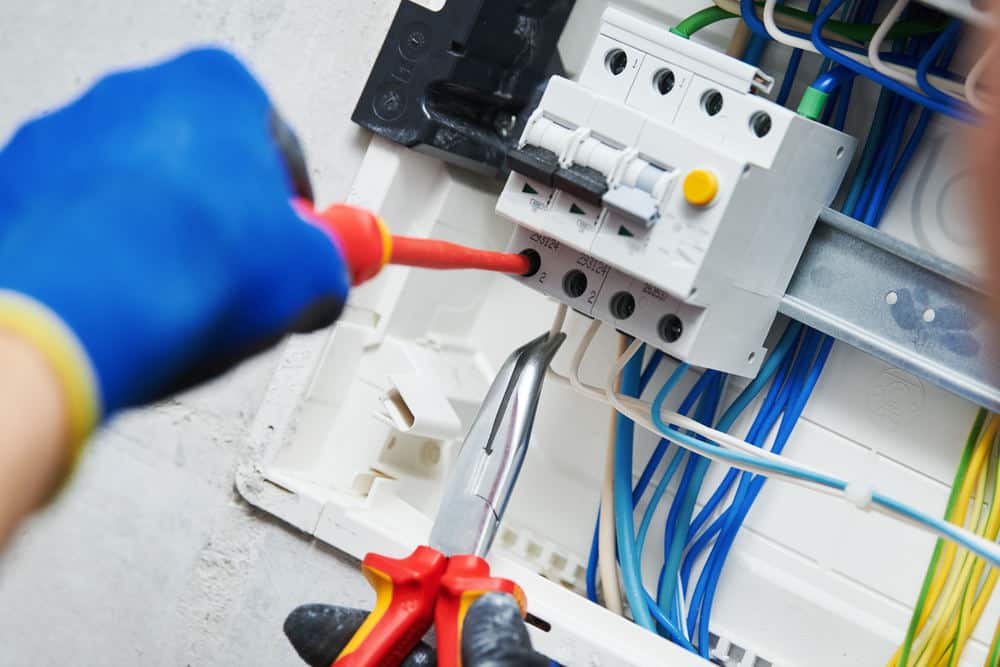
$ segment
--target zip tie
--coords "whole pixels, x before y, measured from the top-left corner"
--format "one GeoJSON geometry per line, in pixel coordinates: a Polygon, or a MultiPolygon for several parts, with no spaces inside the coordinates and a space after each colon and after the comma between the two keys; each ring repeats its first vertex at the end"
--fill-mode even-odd
{"type": "Polygon", "coordinates": [[[870,511],[873,503],[873,497],[874,489],[870,482],[865,482],[853,481],[848,483],[844,491],[844,497],[861,511],[870,511]]]}

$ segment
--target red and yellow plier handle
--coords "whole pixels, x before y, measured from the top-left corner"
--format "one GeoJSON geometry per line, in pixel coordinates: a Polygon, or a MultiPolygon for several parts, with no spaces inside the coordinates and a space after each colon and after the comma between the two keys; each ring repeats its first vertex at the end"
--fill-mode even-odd
{"type": "Polygon", "coordinates": [[[516,599],[523,615],[527,612],[524,592],[511,580],[490,576],[490,565],[482,558],[472,555],[446,556],[432,547],[420,546],[407,558],[395,559],[377,554],[367,554],[362,565],[363,573],[375,590],[377,598],[374,609],[334,662],[332,667],[394,667],[400,664],[434,624],[437,642],[438,664],[442,667],[461,667],[461,634],[465,615],[473,603],[484,594],[492,592],[507,593],[516,599]]]}

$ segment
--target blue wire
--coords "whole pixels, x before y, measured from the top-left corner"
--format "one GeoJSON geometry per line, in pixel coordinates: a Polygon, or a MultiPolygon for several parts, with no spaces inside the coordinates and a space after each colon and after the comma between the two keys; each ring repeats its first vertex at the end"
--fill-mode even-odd
{"type": "Polygon", "coordinates": [[[795,49],[789,59],[778,95],[775,100],[778,105],[785,106],[790,95],[798,70],[802,57],[802,50],[795,49]]]}
{"type": "Polygon", "coordinates": [[[844,204],[844,211],[852,211],[859,200],[875,159],[877,150],[880,146],[886,120],[894,94],[888,91],[882,90],[879,97],[862,156],[857,168],[844,204]]]}
{"type": "Polygon", "coordinates": [[[834,117],[833,127],[838,130],[843,130],[845,125],[854,83],[854,77],[852,76],[846,80],[841,90],[841,97],[835,118],[834,117]]]}
{"type": "MultiPolygon", "coordinates": [[[[632,470],[634,423],[619,412],[616,416],[616,443],[614,457],[614,512],[616,520],[616,535],[625,594],[636,623],[655,633],[656,627],[645,600],[639,560],[635,551],[634,508],[632,504],[632,470]]],[[[621,392],[628,396],[637,396],[642,367],[642,355],[637,354],[625,364],[621,378],[621,392]]]]}
{"type": "Polygon", "coordinates": [[[756,14],[753,0],[740,0],[740,8],[742,19],[755,35],[765,39],[769,40],[770,36],[761,20],[756,15],[756,14]]]}
{"type": "Polygon", "coordinates": [[[598,518],[595,524],[590,552],[589,554],[585,580],[586,586],[586,595],[591,602],[597,603],[597,572],[599,552],[599,533],[600,519],[598,510],[598,518]]]}
{"type": "Polygon", "coordinates": [[[673,642],[692,652],[696,652],[695,648],[677,627],[673,621],[665,616],[649,593],[644,589],[643,591],[648,609],[658,624],[665,628],[673,642]]]}
{"type": "Polygon", "coordinates": [[[841,88],[847,80],[852,79],[856,75],[851,71],[839,65],[833,67],[829,70],[817,76],[816,80],[809,86],[825,94],[830,94],[841,88]]]}
{"type": "MultiPolygon", "coordinates": [[[[677,524],[677,517],[680,510],[676,498],[684,495],[690,484],[695,463],[700,457],[693,455],[689,459],[677,491],[675,495],[675,500],[669,511],[664,533],[664,543],[665,557],[675,539],[675,532],[677,524]]],[[[687,415],[695,403],[711,385],[713,377],[712,372],[706,371],[700,377],[677,410],[679,414],[687,415]]],[[[661,609],[666,610],[671,603],[672,597],[667,595],[665,591],[669,588],[664,581],[667,571],[666,567],[662,567],[660,572],[657,589],[657,601],[661,609]]]]}
{"type": "MultiPolygon", "coordinates": [[[[889,112],[887,117],[888,121],[887,125],[888,129],[881,139],[878,148],[878,152],[870,174],[880,174],[888,168],[887,163],[893,159],[885,147],[892,133],[900,125],[905,125],[906,119],[900,117],[899,110],[908,102],[898,95],[893,94],[889,112]]],[[[861,195],[852,210],[844,212],[856,219],[863,218],[878,183],[879,176],[867,179],[861,190],[861,195]]]]}
{"type": "MultiPolygon", "coordinates": [[[[686,542],[692,513],[710,461],[702,457],[692,456],[689,460],[669,514],[664,542],[665,557],[659,581],[657,601],[662,609],[672,603],[677,590],[677,582],[681,556],[686,542]],[[681,498],[678,505],[676,498],[681,498]]],[[[705,423],[706,412],[709,420],[713,417],[721,391],[720,372],[708,370],[703,374],[702,379],[708,378],[709,385],[700,407],[711,406],[711,411],[699,409],[698,421],[705,423]]]]}
{"type": "MultiPolygon", "coordinates": [[[[823,41],[822,33],[823,27],[838,9],[843,5],[845,0],[831,0],[820,12],[812,26],[810,36],[813,43],[822,55],[866,77],[908,99],[935,111],[963,121],[971,120],[969,111],[955,103],[945,103],[919,94],[908,87],[869,67],[859,64],[837,52],[823,41]]],[[[751,0],[742,0],[742,2],[752,4],[751,0]]]]}
{"type": "Polygon", "coordinates": [[[884,214],[889,201],[925,134],[933,113],[926,109],[923,109],[900,158],[893,170],[889,184],[886,190],[886,194],[876,213],[872,226],[877,226],[884,214]]]}
{"type": "MultiPolygon", "coordinates": [[[[714,595],[714,588],[728,552],[725,544],[727,537],[734,537],[738,527],[732,527],[733,517],[749,510],[752,500],[747,497],[749,485],[753,477],[751,473],[743,472],[733,503],[713,524],[712,529],[720,533],[720,537],[703,568],[692,596],[691,606],[692,612],[688,617],[689,632],[694,635],[696,622],[700,620],[701,627],[709,627],[709,616],[704,612],[706,596],[714,595]]],[[[787,403],[790,387],[800,387],[807,368],[815,350],[812,345],[819,336],[812,330],[808,330],[796,358],[792,378],[781,390],[778,409],[768,411],[764,428],[753,435],[759,445],[766,437],[778,416],[787,403]]]]}
{"type": "MultiPolygon", "coordinates": [[[[733,402],[722,416],[717,427],[720,430],[728,430],[751,402],[762,390],[781,365],[788,352],[793,346],[802,327],[799,322],[792,322],[787,327],[780,340],[766,360],[758,375],[741,393],[733,402]]],[[[675,497],[675,501],[671,508],[672,520],[668,518],[668,530],[665,536],[665,543],[674,543],[674,538],[670,529],[676,525],[676,516],[680,509],[681,500],[684,496],[679,489],[675,497]]],[[[667,574],[666,563],[661,571],[659,582],[662,589],[667,574]]],[[[682,581],[687,581],[688,577],[684,575],[682,570],[682,581]]],[[[692,533],[696,531],[696,527],[688,530],[692,533]]],[[[666,601],[661,598],[661,604],[666,601]]]]}
{"type": "Polygon", "coordinates": [[[871,198],[861,221],[870,226],[876,226],[876,215],[882,204],[882,200],[886,197],[889,181],[891,177],[891,167],[899,148],[906,125],[906,121],[909,117],[913,107],[912,101],[904,100],[900,103],[902,122],[897,122],[890,128],[886,142],[882,150],[885,159],[880,161],[882,167],[871,198]]]}
{"type": "Polygon", "coordinates": [[[642,395],[658,368],[665,357],[665,353],[658,349],[654,349],[653,353],[642,373],[640,379],[639,390],[640,396],[642,395]]]}
{"type": "MultiPolygon", "coordinates": [[[[752,444],[761,445],[761,439],[756,436],[762,426],[762,422],[768,419],[773,405],[779,400],[779,395],[786,382],[786,377],[792,365],[794,355],[786,354],[772,383],[764,402],[758,412],[747,439],[752,444]]],[[[730,468],[724,479],[691,524],[691,533],[697,536],[703,525],[714,513],[733,485],[740,473],[737,468],[730,468]]],[[[682,582],[686,588],[696,560],[722,528],[724,522],[716,520],[689,548],[682,564],[681,576],[682,582]]],[[[770,424],[765,428],[770,431],[770,424]]]]}
{"type": "MultiPolygon", "coordinates": [[[[799,350],[795,357],[790,379],[781,386],[772,405],[762,408],[747,440],[753,444],[762,446],[794,390],[800,386],[815,349],[810,349],[811,342],[820,335],[810,329],[804,332],[799,350]]],[[[689,632],[693,635],[695,631],[695,621],[701,618],[701,625],[708,627],[708,617],[700,614],[706,593],[711,590],[725,559],[725,553],[720,554],[720,546],[718,542],[713,549],[695,587],[690,607],[695,613],[690,613],[688,620],[689,632]]],[[[731,505],[710,527],[711,531],[725,536],[733,515],[744,510],[749,511],[749,506],[753,501],[746,498],[748,485],[753,474],[744,472],[731,505]]]]}
{"type": "Polygon", "coordinates": [[[770,38],[764,38],[754,33],[751,38],[741,59],[745,63],[755,66],[759,66],[770,38]]]}
{"type": "MultiPolygon", "coordinates": [[[[598,507],[590,552],[588,558],[585,580],[587,596],[591,601],[597,603],[597,576],[599,553],[600,505],[598,507]]],[[[638,503],[643,493],[665,452],[665,445],[666,441],[661,439],[660,443],[648,462],[633,493],[633,502],[638,503]]],[[[652,354],[640,377],[639,390],[640,397],[645,390],[665,356],[663,352],[657,349],[652,354]]],[[[675,383],[684,373],[675,373],[671,380],[675,383]]]]}
{"type": "Polygon", "coordinates": [[[931,66],[951,43],[957,43],[957,38],[962,25],[960,21],[954,19],[936,38],[920,60],[916,70],[916,78],[919,86],[927,95],[944,103],[952,103],[952,98],[935,87],[928,79],[928,72],[931,66]]]}
{"type": "MultiPolygon", "coordinates": [[[[728,431],[753,400],[757,397],[777,371],[779,375],[786,359],[790,359],[788,353],[793,347],[802,328],[800,322],[792,321],[787,326],[781,337],[755,379],[741,393],[719,420],[717,430],[728,431]]],[[[691,525],[691,531],[696,534],[704,522],[715,510],[728,491],[731,481],[727,487],[725,480],[709,500],[691,525]]],[[[771,390],[776,393],[777,388],[780,388],[781,382],[776,381],[771,390]]],[[[770,399],[770,393],[764,404],[766,406],[770,399]]],[[[730,469],[730,473],[735,473],[736,469],[730,469]]],[[[725,479],[729,479],[729,472],[725,479]]]]}
{"type": "MultiPolygon", "coordinates": [[[[699,645],[708,643],[708,623],[722,565],[749,510],[764,484],[766,477],[759,475],[752,475],[752,482],[744,487],[745,498],[741,500],[738,512],[733,513],[717,543],[717,556],[711,566],[710,576],[707,580],[707,586],[701,606],[701,615],[702,621],[699,625],[699,645]]],[[[783,418],[772,451],[781,454],[821,373],[832,347],[833,339],[824,336],[818,354],[813,362],[807,378],[794,398],[790,407],[783,418]]],[[[817,332],[810,341],[810,347],[820,338],[817,332]]],[[[735,500],[733,507],[737,507],[735,500]]]]}
{"type": "Polygon", "coordinates": [[[641,558],[649,525],[665,491],[680,465],[686,451],[680,448],[677,448],[660,481],[655,489],[650,501],[644,513],[637,536],[637,552],[641,558]]]}

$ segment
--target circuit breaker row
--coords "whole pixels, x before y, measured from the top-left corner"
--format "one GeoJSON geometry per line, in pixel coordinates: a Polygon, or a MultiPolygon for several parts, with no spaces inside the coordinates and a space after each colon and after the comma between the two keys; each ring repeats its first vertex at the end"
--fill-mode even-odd
{"type": "Polygon", "coordinates": [[[618,11],[607,10],[599,36],[577,82],[553,76],[508,161],[511,173],[496,210],[520,227],[509,247],[517,252],[534,246],[543,260],[538,274],[522,280],[528,285],[663,349],[690,363],[744,376],[755,376],[764,352],[763,344],[785,290],[820,210],[832,201],[849,163],[856,142],[845,134],[808,120],[753,93],[767,83],[757,69],[618,11]],[[606,273],[600,279],[588,265],[606,273]]]}

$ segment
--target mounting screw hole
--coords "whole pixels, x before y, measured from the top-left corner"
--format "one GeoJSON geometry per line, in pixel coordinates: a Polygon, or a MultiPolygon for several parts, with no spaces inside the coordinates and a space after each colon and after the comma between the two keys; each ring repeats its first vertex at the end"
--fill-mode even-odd
{"type": "Polygon", "coordinates": [[[846,151],[845,147],[841,146],[836,149],[835,154],[836,159],[840,159],[845,155],[846,151]]]}
{"type": "Polygon", "coordinates": [[[898,295],[895,291],[891,291],[886,294],[885,299],[886,304],[891,305],[889,306],[895,305],[898,301],[898,295]]]}
{"type": "Polygon", "coordinates": [[[922,316],[923,322],[929,323],[933,322],[936,318],[936,314],[935,309],[929,308],[923,312],[922,316]]]}
{"type": "Polygon", "coordinates": [[[683,323],[677,315],[673,314],[667,314],[661,318],[658,324],[658,332],[661,338],[668,343],[676,342],[681,336],[683,332],[683,323]]]}
{"type": "Polygon", "coordinates": [[[611,298],[610,305],[611,312],[614,318],[618,320],[625,320],[632,316],[635,310],[636,304],[634,297],[628,292],[623,291],[617,293],[611,298]]]}
{"type": "Polygon", "coordinates": [[[756,356],[757,356],[755,352],[751,352],[748,356],[747,358],[748,364],[752,364],[755,362],[756,356]]]}
{"type": "Polygon", "coordinates": [[[703,109],[708,116],[715,116],[722,110],[724,101],[721,93],[717,90],[711,89],[702,94],[701,99],[701,105],[703,109]]]}
{"type": "Polygon", "coordinates": [[[620,75],[628,66],[628,55],[621,49],[616,48],[609,51],[605,57],[605,65],[608,71],[614,76],[620,75]]]}
{"type": "Polygon", "coordinates": [[[660,69],[654,76],[654,86],[660,95],[666,95],[672,91],[676,81],[674,73],[668,69],[660,69]]]}
{"type": "Polygon", "coordinates": [[[578,298],[585,293],[588,285],[588,278],[581,270],[573,269],[566,274],[563,279],[562,284],[565,294],[571,298],[578,298]]]}
{"type": "Polygon", "coordinates": [[[752,132],[756,137],[761,138],[765,137],[770,131],[772,127],[772,121],[770,116],[765,112],[759,111],[752,114],[750,118],[750,128],[752,132]]]}

